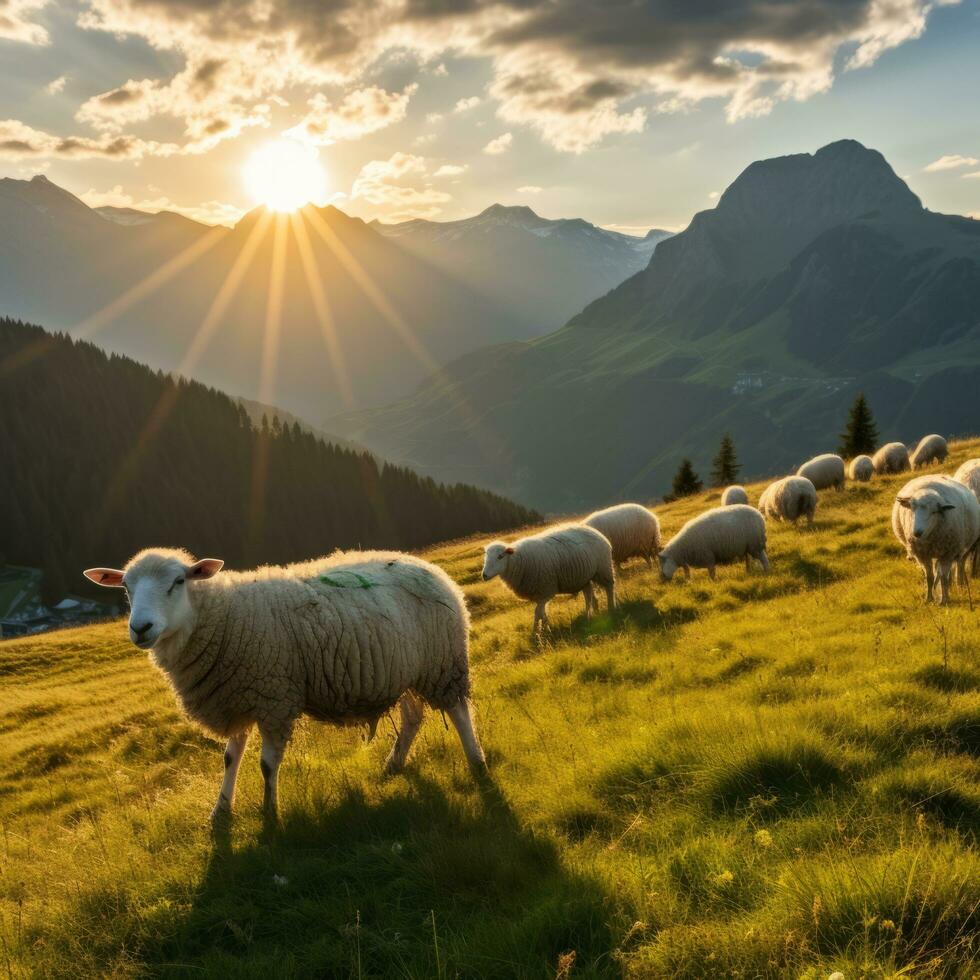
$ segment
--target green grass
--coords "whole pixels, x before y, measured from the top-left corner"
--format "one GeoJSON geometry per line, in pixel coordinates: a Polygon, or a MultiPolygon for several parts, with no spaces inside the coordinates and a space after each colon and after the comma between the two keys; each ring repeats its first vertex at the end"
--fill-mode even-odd
{"type": "MultiPolygon", "coordinates": [[[[620,582],[621,610],[585,623],[579,599],[554,602],[552,640],[539,647],[529,638],[532,612],[497,583],[479,582],[480,541],[456,542],[428,553],[465,586],[473,610],[474,705],[493,776],[481,785],[470,776],[452,730],[430,715],[405,775],[385,781],[378,776],[391,731],[364,749],[356,732],[302,724],[282,768],[282,828],[263,830],[256,743],[250,745],[242,773],[236,820],[227,834],[213,837],[206,822],[222,768],[220,748],[182,719],[162,678],[128,642],[120,623],[0,643],[0,977],[136,977],[708,977],[970,977],[980,971],[980,856],[980,659],[977,655],[977,615],[959,590],[945,610],[922,604],[920,573],[902,555],[888,524],[898,477],[821,496],[814,529],[771,528],[769,577],[735,567],[664,586],[642,564],[629,567],[620,582]]],[[[706,494],[658,509],[668,536],[718,495],[706,494]]],[[[980,452],[980,441],[958,445],[945,470],[980,452]]]]}

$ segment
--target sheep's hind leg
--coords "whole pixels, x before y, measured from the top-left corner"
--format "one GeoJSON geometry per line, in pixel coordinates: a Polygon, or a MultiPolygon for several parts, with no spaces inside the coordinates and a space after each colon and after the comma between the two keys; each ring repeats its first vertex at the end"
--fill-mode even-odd
{"type": "Polygon", "coordinates": [[[234,804],[237,776],[249,735],[249,728],[242,732],[234,734],[229,738],[224,754],[224,774],[219,795],[211,814],[211,820],[214,821],[231,814],[234,804]]]}
{"type": "Polygon", "coordinates": [[[487,770],[485,756],[475,730],[469,705],[465,699],[461,699],[457,704],[448,710],[448,714],[459,736],[464,751],[471,767],[478,772],[487,770]]]}
{"type": "Polygon", "coordinates": [[[423,721],[424,706],[417,696],[410,692],[405,692],[399,701],[400,721],[400,729],[394,744],[385,762],[383,770],[384,775],[389,776],[399,773],[403,769],[413,742],[423,721]]]}
{"type": "Polygon", "coordinates": [[[597,606],[597,602],[594,591],[593,585],[590,581],[583,590],[583,594],[585,603],[585,615],[588,620],[594,612],[598,612],[597,606]]]}
{"type": "Polygon", "coordinates": [[[770,570],[770,563],[766,551],[762,550],[757,557],[762,567],[764,573],[768,574],[770,570]]]}

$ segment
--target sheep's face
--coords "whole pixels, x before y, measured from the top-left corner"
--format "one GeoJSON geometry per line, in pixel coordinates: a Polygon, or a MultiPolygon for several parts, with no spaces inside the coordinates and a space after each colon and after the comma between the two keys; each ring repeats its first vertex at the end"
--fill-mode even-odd
{"type": "Polygon", "coordinates": [[[948,511],[955,509],[955,505],[945,503],[936,492],[925,492],[912,497],[897,497],[899,505],[910,511],[912,519],[911,534],[912,538],[918,540],[929,537],[931,533],[941,525],[948,511]]]}
{"type": "Polygon", "coordinates": [[[217,559],[205,559],[195,562],[184,552],[160,552],[146,551],[137,556],[122,570],[103,568],[88,569],[84,575],[101,586],[125,588],[130,604],[129,631],[131,640],[139,649],[150,649],[160,642],[193,625],[193,609],[187,587],[188,583],[210,578],[221,569],[223,562],[217,559]]]}
{"type": "Polygon", "coordinates": [[[672,579],[678,568],[676,561],[668,556],[660,555],[660,573],[661,581],[668,584],[672,579]]]}
{"type": "Polygon", "coordinates": [[[485,559],[482,574],[483,581],[488,581],[501,574],[505,571],[509,557],[514,552],[513,548],[501,542],[495,542],[485,547],[485,559]]]}

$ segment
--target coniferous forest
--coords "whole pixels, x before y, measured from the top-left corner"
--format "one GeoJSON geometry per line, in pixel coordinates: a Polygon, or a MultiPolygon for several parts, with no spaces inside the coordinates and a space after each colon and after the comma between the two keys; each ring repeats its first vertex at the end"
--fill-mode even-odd
{"type": "Polygon", "coordinates": [[[370,454],[328,444],[295,424],[283,427],[276,418],[255,427],[239,403],[214,389],[152,370],[132,360],[19,321],[0,318],[0,562],[42,567],[47,599],[88,591],[80,572],[91,565],[120,565],[143,546],[183,546],[198,556],[221,557],[232,567],[293,561],[343,548],[411,548],[478,532],[492,532],[538,520],[536,513],[497,495],[464,484],[442,485],[404,468],[380,462],[370,454]]]}

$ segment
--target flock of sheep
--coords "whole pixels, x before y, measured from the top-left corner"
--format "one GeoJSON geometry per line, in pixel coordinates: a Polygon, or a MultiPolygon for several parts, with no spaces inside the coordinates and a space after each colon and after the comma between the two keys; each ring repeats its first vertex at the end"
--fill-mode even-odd
{"type": "MultiPolygon", "coordinates": [[[[278,808],[278,770],[297,720],[304,714],[333,725],[366,725],[372,739],[380,719],[399,708],[396,738],[385,764],[386,774],[402,769],[428,706],[449,715],[471,767],[482,772],[485,760],[470,711],[469,618],[462,590],[441,568],[413,556],[395,552],[350,552],[293,565],[219,574],[224,563],[217,559],[194,560],[186,551],[153,549],[138,553],[123,569],[91,568],[83,574],[99,585],[126,589],[130,604],[129,637],[165,673],[186,713],[209,732],[227,739],[224,778],[211,818],[218,819],[232,811],[239,765],[252,727],[260,731],[266,814],[274,818],[278,808]]],[[[484,581],[499,576],[517,596],[535,603],[534,633],[548,627],[547,605],[557,594],[584,594],[586,616],[598,610],[595,586],[604,589],[608,610],[615,607],[616,572],[629,558],[658,559],[662,581],[669,582],[678,569],[704,568],[713,579],[717,565],[754,559],[768,572],[765,519],[813,522],[819,490],[844,487],[845,465],[840,456],[825,453],[767,487],[754,509],[743,487],[727,487],[718,506],[692,519],[663,547],[658,519],[648,508],[630,502],[595,512],[581,522],[562,524],[511,543],[495,542],[485,547],[484,581]]],[[[923,476],[910,480],[895,498],[892,526],[908,557],[923,567],[929,601],[938,580],[940,604],[947,602],[953,565],[965,584],[967,559],[972,555],[976,573],[980,532],[980,459],[971,459],[953,476],[923,476]]],[[[857,482],[945,460],[948,450],[943,437],[930,434],[910,452],[898,442],[851,461],[847,474],[857,482]]]]}

